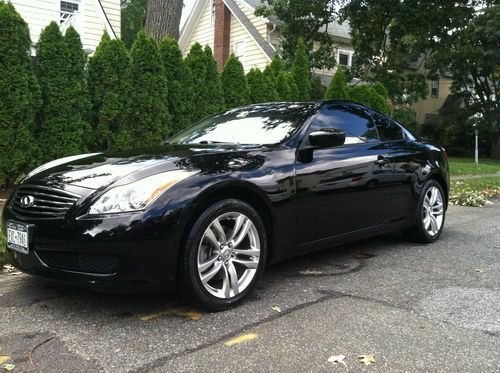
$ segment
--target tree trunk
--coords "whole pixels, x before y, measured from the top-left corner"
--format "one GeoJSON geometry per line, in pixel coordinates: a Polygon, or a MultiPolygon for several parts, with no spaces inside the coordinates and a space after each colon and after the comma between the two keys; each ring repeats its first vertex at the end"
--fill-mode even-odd
{"type": "Polygon", "coordinates": [[[147,8],[145,24],[145,31],[152,36],[159,42],[167,35],[177,40],[179,36],[179,28],[183,5],[183,0],[149,0],[147,8]]]}
{"type": "Polygon", "coordinates": [[[500,132],[493,132],[490,137],[491,141],[491,152],[490,157],[493,159],[500,159],[500,132]]]}

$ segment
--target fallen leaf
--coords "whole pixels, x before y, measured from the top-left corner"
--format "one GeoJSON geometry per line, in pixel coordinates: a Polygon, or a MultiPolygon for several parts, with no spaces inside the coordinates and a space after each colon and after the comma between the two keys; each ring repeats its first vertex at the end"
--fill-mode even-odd
{"type": "Polygon", "coordinates": [[[333,365],[340,364],[338,363],[342,364],[347,367],[347,365],[345,361],[344,361],[346,357],[345,355],[333,355],[328,358],[328,362],[332,363],[333,365]]]}
{"type": "Polygon", "coordinates": [[[323,273],[322,271],[311,270],[307,269],[307,270],[300,271],[299,273],[303,275],[319,275],[323,273]]]}
{"type": "Polygon", "coordinates": [[[224,341],[224,345],[230,347],[234,345],[238,344],[251,340],[255,339],[258,337],[257,334],[253,333],[247,333],[234,338],[225,342],[224,341]]]}
{"type": "Polygon", "coordinates": [[[13,364],[4,364],[1,366],[5,371],[10,372],[15,368],[15,365],[13,364]]]}
{"type": "Polygon", "coordinates": [[[483,273],[486,271],[482,268],[475,268],[474,271],[479,273],[483,273]]]}
{"type": "Polygon", "coordinates": [[[370,353],[369,354],[365,354],[358,356],[359,361],[365,365],[366,366],[376,362],[374,354],[370,353]]]}
{"type": "Polygon", "coordinates": [[[192,310],[186,310],[182,308],[174,307],[176,308],[171,308],[164,311],[159,312],[140,316],[140,321],[148,321],[164,316],[171,316],[187,318],[194,321],[200,320],[202,317],[202,313],[192,310]]]}
{"type": "Polygon", "coordinates": [[[0,355],[0,364],[6,363],[7,361],[11,359],[11,357],[7,355],[0,355]]]}
{"type": "Polygon", "coordinates": [[[280,307],[276,306],[271,308],[273,309],[271,310],[273,310],[279,313],[282,311],[280,307]]]}

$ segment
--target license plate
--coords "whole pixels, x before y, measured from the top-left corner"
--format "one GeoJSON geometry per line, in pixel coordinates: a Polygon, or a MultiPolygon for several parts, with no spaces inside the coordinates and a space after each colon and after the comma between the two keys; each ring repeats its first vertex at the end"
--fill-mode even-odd
{"type": "Polygon", "coordinates": [[[12,250],[25,254],[29,254],[29,225],[15,222],[7,222],[6,226],[7,230],[7,247],[12,250]]]}

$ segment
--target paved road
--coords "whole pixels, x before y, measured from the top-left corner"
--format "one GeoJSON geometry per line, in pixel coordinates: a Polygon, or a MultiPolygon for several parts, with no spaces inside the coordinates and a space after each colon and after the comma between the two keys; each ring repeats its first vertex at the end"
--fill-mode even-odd
{"type": "Polygon", "coordinates": [[[30,357],[38,372],[194,372],[391,372],[396,371],[449,372],[500,372],[500,233],[500,200],[493,205],[480,208],[450,207],[445,233],[439,242],[429,246],[407,244],[396,234],[348,245],[339,250],[329,250],[292,260],[270,268],[255,294],[245,305],[231,311],[209,314],[193,310],[170,294],[150,296],[125,296],[100,294],[43,281],[20,274],[0,274],[0,360],[14,363],[17,371],[33,368],[30,357]],[[374,354],[375,363],[366,366],[357,359],[362,354],[374,354]],[[344,355],[346,366],[327,361],[332,355],[344,355]]]}

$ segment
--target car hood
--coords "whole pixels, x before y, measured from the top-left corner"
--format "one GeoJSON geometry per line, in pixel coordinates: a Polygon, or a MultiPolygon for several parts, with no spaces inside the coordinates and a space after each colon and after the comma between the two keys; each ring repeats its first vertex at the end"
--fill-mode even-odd
{"type": "Polygon", "coordinates": [[[142,149],[136,149],[125,152],[94,153],[80,156],[67,162],[63,159],[57,164],[26,178],[22,183],[31,184],[38,184],[56,187],[66,185],[71,185],[96,190],[107,186],[123,178],[137,179],[161,172],[180,169],[195,170],[205,173],[219,173],[244,170],[257,167],[263,163],[263,157],[251,153],[258,149],[254,147],[250,148],[229,146],[193,145],[165,145],[152,148],[142,149]]]}

